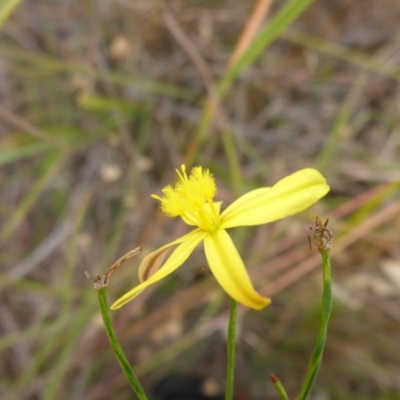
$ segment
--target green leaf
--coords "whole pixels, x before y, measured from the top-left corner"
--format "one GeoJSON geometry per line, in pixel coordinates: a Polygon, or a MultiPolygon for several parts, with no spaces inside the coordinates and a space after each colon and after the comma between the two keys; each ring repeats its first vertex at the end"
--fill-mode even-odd
{"type": "Polygon", "coordinates": [[[0,29],[2,26],[10,16],[12,12],[16,9],[21,2],[23,0],[0,0],[0,29]]]}

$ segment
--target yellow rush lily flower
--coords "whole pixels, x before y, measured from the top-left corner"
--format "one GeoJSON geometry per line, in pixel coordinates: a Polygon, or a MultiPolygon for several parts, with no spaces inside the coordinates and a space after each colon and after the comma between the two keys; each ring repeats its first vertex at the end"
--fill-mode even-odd
{"type": "Polygon", "coordinates": [[[151,195],[160,202],[163,213],[172,218],[180,216],[186,224],[198,227],[189,233],[169,243],[146,256],[139,267],[140,284],[112,304],[111,309],[118,309],[131,300],[147,287],[164,278],[183,264],[200,242],[204,241],[205,254],[210,268],[215,278],[222,287],[233,299],[253,309],[262,309],[270,303],[270,299],[262,296],[255,291],[242,260],[226,229],[242,226],[255,226],[278,220],[306,209],[326,194],[330,190],[323,176],[317,170],[306,168],[294,173],[281,180],[272,187],[266,187],[253,190],[237,199],[221,213],[220,210],[222,202],[213,201],[217,189],[214,178],[207,168],[194,167],[188,176],[183,164],[180,171],[176,170],[180,179],[175,187],[167,186],[162,190],[163,196],[151,195]],[[178,245],[163,265],[163,260],[171,248],[178,245]]]}

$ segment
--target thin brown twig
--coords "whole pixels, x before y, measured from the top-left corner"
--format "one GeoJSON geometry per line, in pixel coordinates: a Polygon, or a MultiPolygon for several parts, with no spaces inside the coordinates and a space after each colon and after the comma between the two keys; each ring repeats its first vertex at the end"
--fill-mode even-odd
{"type": "Polygon", "coordinates": [[[232,66],[243,54],[252,42],[265,18],[272,4],[272,0],[259,0],[256,4],[249,19],[248,19],[231,56],[228,63],[228,67],[232,66]]]}
{"type": "Polygon", "coordinates": [[[21,117],[11,112],[0,106],[0,118],[6,121],[15,127],[34,137],[38,139],[43,140],[56,145],[61,145],[65,146],[65,143],[53,138],[48,136],[44,132],[37,128],[29,122],[21,117]]]}
{"type": "Polygon", "coordinates": [[[93,278],[86,270],[84,275],[93,282],[95,290],[99,290],[108,286],[109,279],[112,274],[122,263],[135,256],[142,250],[138,247],[129,251],[121,257],[109,267],[104,275],[100,275],[96,274],[93,278]]]}
{"type": "Polygon", "coordinates": [[[165,24],[175,39],[188,55],[197,69],[205,84],[210,102],[213,108],[219,124],[222,129],[225,129],[227,125],[227,120],[217,93],[216,85],[208,66],[201,54],[179,25],[173,14],[168,9],[164,9],[162,14],[165,24]]]}

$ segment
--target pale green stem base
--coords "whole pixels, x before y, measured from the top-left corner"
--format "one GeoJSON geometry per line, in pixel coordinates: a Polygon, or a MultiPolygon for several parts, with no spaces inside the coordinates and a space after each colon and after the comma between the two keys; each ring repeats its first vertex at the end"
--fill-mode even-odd
{"type": "Polygon", "coordinates": [[[149,400],[144,390],[136,376],[133,372],[131,368],[129,363],[124,354],[121,346],[116,335],[110,318],[108,306],[106,298],[105,288],[101,288],[103,289],[97,290],[98,298],[100,306],[101,313],[109,340],[110,344],[115,356],[132,388],[140,400],[149,400]]]}
{"type": "Polygon", "coordinates": [[[288,396],[281,382],[275,375],[271,375],[271,379],[276,390],[281,400],[289,400],[288,396]]]}
{"type": "Polygon", "coordinates": [[[228,359],[227,368],[227,378],[226,385],[225,400],[233,400],[234,388],[235,357],[235,351],[236,329],[237,303],[235,300],[231,299],[230,306],[230,310],[228,331],[227,352],[228,359]]]}

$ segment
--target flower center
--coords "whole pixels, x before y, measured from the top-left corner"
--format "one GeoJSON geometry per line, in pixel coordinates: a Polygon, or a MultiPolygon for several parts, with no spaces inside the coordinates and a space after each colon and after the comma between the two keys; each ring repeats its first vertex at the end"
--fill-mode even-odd
{"type": "Polygon", "coordinates": [[[193,167],[188,176],[184,165],[181,165],[181,171],[176,170],[179,180],[174,187],[169,185],[162,190],[163,196],[152,195],[153,198],[160,201],[162,212],[169,217],[173,218],[180,216],[187,224],[196,226],[210,233],[215,232],[219,227],[221,222],[218,210],[214,203],[213,198],[216,194],[217,190],[214,178],[210,171],[201,167],[193,167]]]}

